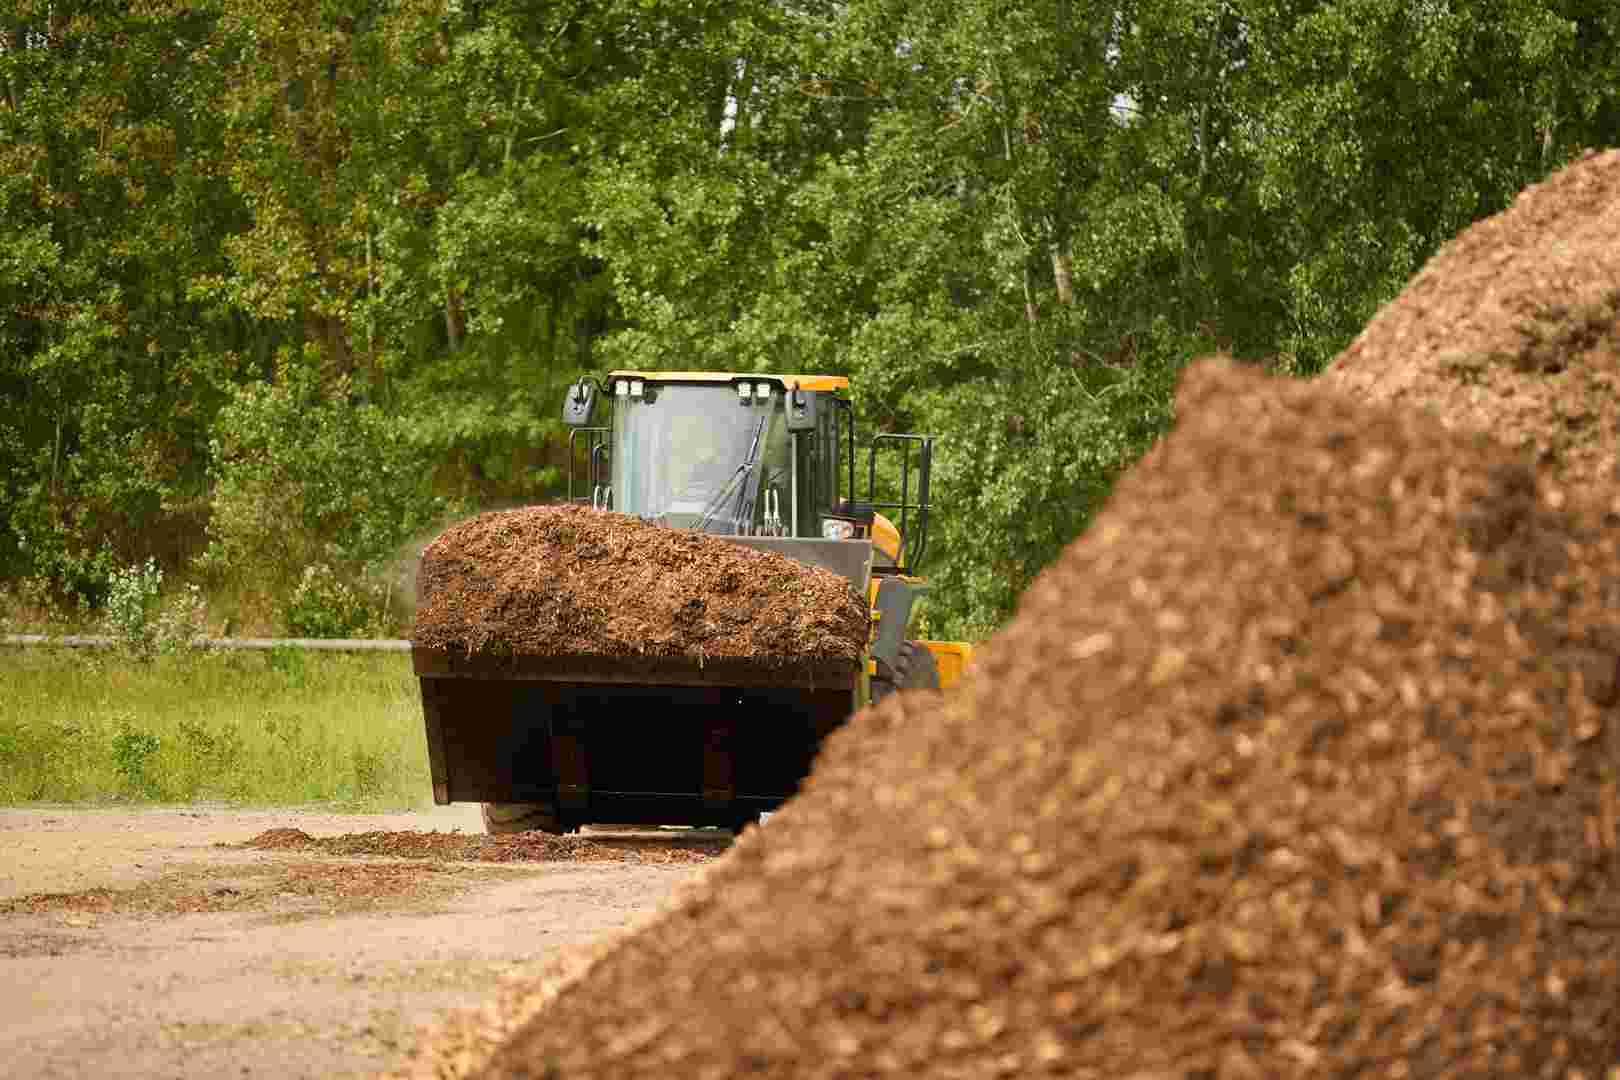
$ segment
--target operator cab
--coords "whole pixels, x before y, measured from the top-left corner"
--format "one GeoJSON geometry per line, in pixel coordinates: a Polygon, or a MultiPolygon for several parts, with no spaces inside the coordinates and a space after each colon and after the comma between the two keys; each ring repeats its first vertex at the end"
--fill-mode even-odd
{"type": "Polygon", "coordinates": [[[856,499],[856,430],[843,376],[614,371],[599,381],[588,376],[572,386],[564,402],[564,420],[570,427],[569,498],[675,527],[727,535],[872,540],[880,570],[912,569],[920,562],[926,543],[931,436],[879,435],[869,451],[867,499],[856,499]],[[886,473],[895,473],[900,498],[876,502],[879,448],[899,452],[886,473]],[[879,510],[897,511],[899,527],[879,510]]]}

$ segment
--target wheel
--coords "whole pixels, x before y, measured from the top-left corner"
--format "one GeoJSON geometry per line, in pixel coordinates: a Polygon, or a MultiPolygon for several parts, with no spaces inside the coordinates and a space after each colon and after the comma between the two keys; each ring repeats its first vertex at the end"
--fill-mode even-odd
{"type": "Polygon", "coordinates": [[[876,703],[896,690],[913,689],[938,689],[940,685],[937,663],[931,651],[917,642],[909,640],[902,642],[892,667],[879,660],[877,673],[872,679],[872,701],[876,703]]]}
{"type": "Polygon", "coordinates": [[[559,835],[569,831],[560,826],[554,806],[549,803],[485,803],[480,807],[487,835],[505,835],[533,831],[559,835]]]}

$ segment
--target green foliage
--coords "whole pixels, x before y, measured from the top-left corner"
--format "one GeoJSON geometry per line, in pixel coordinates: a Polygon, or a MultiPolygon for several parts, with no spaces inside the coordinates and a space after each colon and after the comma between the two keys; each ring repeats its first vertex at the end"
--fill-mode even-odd
{"type": "Polygon", "coordinates": [[[346,638],[360,636],[377,618],[377,610],[360,589],[344,579],[326,563],[306,567],[283,610],[283,620],[288,632],[294,636],[316,638],[346,638]]]}
{"type": "Polygon", "coordinates": [[[186,768],[178,770],[171,781],[175,786],[170,796],[180,799],[193,800],[206,791],[223,791],[238,794],[245,790],[244,771],[248,766],[247,743],[239,727],[227,724],[210,724],[197,719],[183,718],[175,724],[175,741],[178,745],[178,758],[187,764],[186,768]]]}
{"type": "Polygon", "coordinates": [[[144,565],[120,568],[111,573],[104,613],[106,628],[127,649],[138,656],[149,657],[156,644],[155,615],[159,600],[163,576],[154,559],[148,559],[144,565]]]}
{"type": "Polygon", "coordinates": [[[220,415],[214,446],[214,497],[205,567],[214,574],[255,582],[269,595],[287,595],[297,586],[307,567],[331,565],[341,577],[388,559],[399,545],[447,510],[447,502],[430,491],[428,460],[409,434],[411,424],[365,402],[327,396],[310,366],[287,365],[283,382],[241,388],[220,415]]]}
{"type": "Polygon", "coordinates": [[[278,672],[290,685],[301,688],[308,683],[308,665],[306,661],[306,651],[293,646],[278,645],[267,652],[267,662],[271,670],[278,672]]]}
{"type": "Polygon", "coordinates": [[[156,781],[149,773],[149,760],[161,749],[162,741],[158,736],[137,728],[127,715],[121,715],[115,722],[116,726],[111,742],[111,749],[115,770],[123,785],[125,793],[152,799],[160,798],[163,794],[156,781]]]}
{"type": "Polygon", "coordinates": [[[162,602],[153,630],[154,641],[159,653],[172,654],[182,649],[190,647],[206,632],[207,608],[200,584],[188,583],[162,602]]]}
{"type": "Polygon", "coordinates": [[[352,786],[353,798],[359,801],[367,801],[375,799],[382,795],[385,789],[389,763],[379,751],[358,745],[351,747],[350,759],[352,770],[352,786]]]}
{"type": "Polygon", "coordinates": [[[229,378],[232,329],[186,300],[189,277],[211,266],[219,232],[233,220],[215,164],[219,143],[212,102],[226,70],[208,51],[208,6],[161,3],[85,8],[25,0],[6,15],[0,61],[0,286],[0,521],[0,575],[45,575],[62,592],[99,603],[114,563],[139,562],[152,555],[171,570],[184,560],[197,535],[196,500],[202,480],[199,433],[209,420],[221,379],[229,378]]]}
{"type": "Polygon", "coordinates": [[[1259,206],[1277,225],[1284,300],[1292,324],[1278,339],[1305,373],[1318,370],[1439,244],[1478,218],[1502,209],[1518,190],[1565,163],[1584,146],[1611,144],[1617,140],[1614,45],[1620,32],[1620,13],[1583,4],[1526,0],[1414,5],[1385,0],[1345,0],[1305,12],[1290,4],[1262,4],[1245,19],[1247,66],[1235,83],[1239,106],[1262,121],[1241,139],[1259,206]]]}
{"type": "Polygon", "coordinates": [[[1130,367],[1091,369],[1056,365],[992,383],[968,383],[930,397],[930,409],[949,439],[940,449],[935,497],[945,506],[936,543],[942,555],[929,571],[934,580],[936,633],[981,637],[993,630],[1003,615],[1012,610],[1024,586],[1074,538],[1105,501],[1114,481],[1169,425],[1171,392],[1182,361],[1193,349],[1173,338],[1136,355],[1130,367]]]}
{"type": "Polygon", "coordinates": [[[157,654],[170,654],[190,646],[205,630],[206,606],[198,584],[189,583],[164,600],[161,595],[164,576],[155,559],[150,558],[142,565],[117,568],[109,576],[109,585],[101,616],[102,629],[117,640],[126,654],[142,660],[150,660],[157,654]]]}

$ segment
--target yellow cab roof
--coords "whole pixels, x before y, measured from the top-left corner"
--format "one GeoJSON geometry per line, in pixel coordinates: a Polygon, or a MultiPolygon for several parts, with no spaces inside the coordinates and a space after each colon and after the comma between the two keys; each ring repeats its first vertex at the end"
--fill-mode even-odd
{"type": "Polygon", "coordinates": [[[648,371],[616,370],[608,373],[608,379],[623,378],[643,379],[648,382],[668,383],[683,382],[706,382],[727,383],[745,380],[753,382],[768,381],[777,383],[785,388],[796,385],[802,390],[823,391],[847,390],[850,382],[846,376],[805,374],[784,375],[768,373],[648,371]]]}

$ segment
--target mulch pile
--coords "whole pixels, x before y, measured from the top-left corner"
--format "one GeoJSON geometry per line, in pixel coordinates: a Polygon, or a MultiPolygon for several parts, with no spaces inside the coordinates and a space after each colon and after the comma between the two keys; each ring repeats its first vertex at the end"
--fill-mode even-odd
{"type": "Polygon", "coordinates": [[[1323,380],[1366,399],[1430,409],[1438,422],[1489,431],[1506,443],[1532,450],[1541,466],[1571,486],[1615,483],[1620,459],[1620,150],[1589,155],[1521,194],[1507,211],[1473,225],[1445,246],[1322,375],[1323,380]]]}
{"type": "Polygon", "coordinates": [[[240,846],[256,850],[313,852],[328,856],[383,856],[405,859],[502,863],[568,861],[578,862],[703,863],[723,852],[728,836],[705,839],[639,838],[587,839],[576,835],[560,836],[536,832],[497,836],[429,831],[377,831],[316,838],[296,828],[278,828],[262,832],[240,846]]]}
{"type": "Polygon", "coordinates": [[[777,554],[750,549],[715,536],[658,526],[631,516],[572,506],[545,506],[482,514],[449,528],[426,549],[419,574],[422,596],[412,640],[415,645],[462,652],[541,656],[730,658],[777,662],[857,660],[869,632],[867,607],[845,578],[777,554]]]}
{"type": "Polygon", "coordinates": [[[738,843],[675,908],[602,958],[498,1050],[481,1075],[492,1077],[938,1076],[942,1077],[1603,1076],[1620,1057],[1620,915],[1615,658],[1620,655],[1620,522],[1539,478],[1520,456],[1471,433],[1446,431],[1422,415],[1208,361],[1190,370],[1178,395],[1178,428],[1124,478],[1096,523],[1028,590],[1016,619],[977,654],[975,677],[948,694],[896,694],[831,736],[803,793],[738,843]]]}

